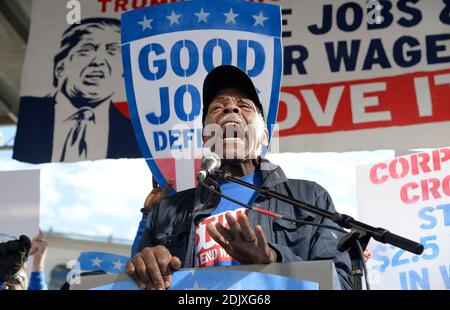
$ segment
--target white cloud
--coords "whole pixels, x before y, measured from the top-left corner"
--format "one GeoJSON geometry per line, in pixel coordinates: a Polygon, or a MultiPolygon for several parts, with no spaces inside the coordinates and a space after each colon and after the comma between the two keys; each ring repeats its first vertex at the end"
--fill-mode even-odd
{"type": "Polygon", "coordinates": [[[47,165],[42,168],[42,177],[46,186],[42,188],[42,210],[57,209],[60,216],[67,219],[63,221],[49,221],[45,224],[59,231],[59,226],[64,225],[71,219],[78,224],[82,222],[93,226],[89,230],[101,235],[108,235],[112,233],[115,237],[124,238],[130,238],[129,232],[132,228],[136,231],[141,215],[139,211],[147,194],[151,189],[151,173],[144,160],[107,160],[77,163],[73,164],[59,164],[47,165]],[[54,195],[55,191],[62,195],[54,195]]]}
{"type": "Polygon", "coordinates": [[[342,213],[346,213],[352,216],[357,216],[356,193],[356,183],[355,170],[357,166],[371,163],[391,158],[395,155],[393,151],[376,151],[372,152],[325,153],[291,153],[269,154],[268,159],[281,166],[289,178],[312,180],[324,187],[330,194],[337,210],[342,213]]]}
{"type": "Polygon", "coordinates": [[[75,204],[70,204],[66,206],[60,206],[57,210],[57,218],[61,219],[70,219],[70,222],[71,221],[78,224],[76,225],[84,224],[89,222],[92,216],[92,212],[90,208],[87,206],[80,203],[73,203],[75,204]]]}
{"type": "Polygon", "coordinates": [[[61,175],[61,181],[77,190],[77,199],[91,206],[92,210],[100,215],[116,217],[125,220],[132,219],[140,209],[147,194],[150,190],[151,178],[151,173],[143,160],[124,160],[120,161],[104,161],[97,163],[92,163],[80,168],[77,172],[61,175]]]}

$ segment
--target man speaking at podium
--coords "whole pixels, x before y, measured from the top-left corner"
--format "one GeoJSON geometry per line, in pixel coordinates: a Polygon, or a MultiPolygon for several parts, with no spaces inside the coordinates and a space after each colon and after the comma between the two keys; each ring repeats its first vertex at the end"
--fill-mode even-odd
{"type": "MultiPolygon", "coordinates": [[[[263,264],[315,260],[333,260],[343,289],[352,289],[351,262],[347,252],[338,252],[337,246],[342,234],[334,231],[309,225],[298,226],[292,223],[251,211],[220,197],[199,184],[199,187],[182,191],[164,199],[150,211],[140,250],[128,263],[126,272],[141,288],[154,289],[165,289],[171,286],[172,272],[182,267],[186,268],[246,264],[263,264]]],[[[203,143],[222,158],[220,169],[257,186],[263,186],[328,211],[335,212],[334,205],[327,191],[317,184],[310,181],[287,179],[281,168],[261,157],[261,148],[268,143],[268,132],[265,125],[263,109],[251,79],[237,67],[226,65],[212,70],[207,76],[203,85],[203,143]]],[[[218,183],[208,179],[211,184],[222,193],[246,204],[257,203],[260,208],[294,218],[313,221],[317,223],[336,226],[333,222],[273,198],[261,196],[251,189],[232,183],[218,183]]]]}

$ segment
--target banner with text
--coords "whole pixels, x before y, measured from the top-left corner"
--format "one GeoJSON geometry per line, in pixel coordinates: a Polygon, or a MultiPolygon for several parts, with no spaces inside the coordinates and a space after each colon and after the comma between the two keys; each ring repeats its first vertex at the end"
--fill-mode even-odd
{"type": "Polygon", "coordinates": [[[282,1],[284,61],[281,100],[278,116],[280,142],[279,151],[340,151],[386,149],[402,149],[426,147],[443,147],[450,144],[450,86],[450,1],[411,1],[407,0],[377,1],[318,0],[314,1],[303,0],[299,1],[282,1]]]}
{"type": "Polygon", "coordinates": [[[420,256],[412,254],[396,247],[371,241],[369,247],[373,255],[368,264],[371,284],[374,289],[450,289],[450,148],[443,148],[396,158],[392,160],[358,167],[356,171],[358,214],[360,220],[377,227],[381,226],[394,233],[424,244],[424,253],[420,256]]]}

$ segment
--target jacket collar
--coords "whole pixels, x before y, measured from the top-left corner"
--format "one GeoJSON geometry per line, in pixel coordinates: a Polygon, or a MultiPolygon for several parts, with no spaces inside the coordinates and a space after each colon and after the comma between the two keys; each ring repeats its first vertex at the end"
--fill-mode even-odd
{"type": "Polygon", "coordinates": [[[281,167],[272,163],[268,160],[264,158],[261,158],[260,164],[258,168],[261,172],[263,181],[263,186],[268,187],[272,187],[278,184],[283,183],[287,181],[287,178],[284,172],[281,167]]]}

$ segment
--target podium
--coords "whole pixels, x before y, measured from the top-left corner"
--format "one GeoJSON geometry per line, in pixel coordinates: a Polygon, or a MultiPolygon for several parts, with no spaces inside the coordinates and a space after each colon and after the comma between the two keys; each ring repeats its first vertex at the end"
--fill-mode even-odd
{"type": "MultiPolygon", "coordinates": [[[[317,261],[282,263],[278,263],[263,265],[242,265],[222,267],[196,268],[182,269],[174,273],[171,290],[318,290],[340,290],[341,288],[333,261],[317,261]]],[[[70,285],[70,290],[136,290],[140,289],[136,285],[127,275],[123,274],[117,275],[108,274],[104,275],[82,276],[78,284],[74,284],[70,285]]]]}

